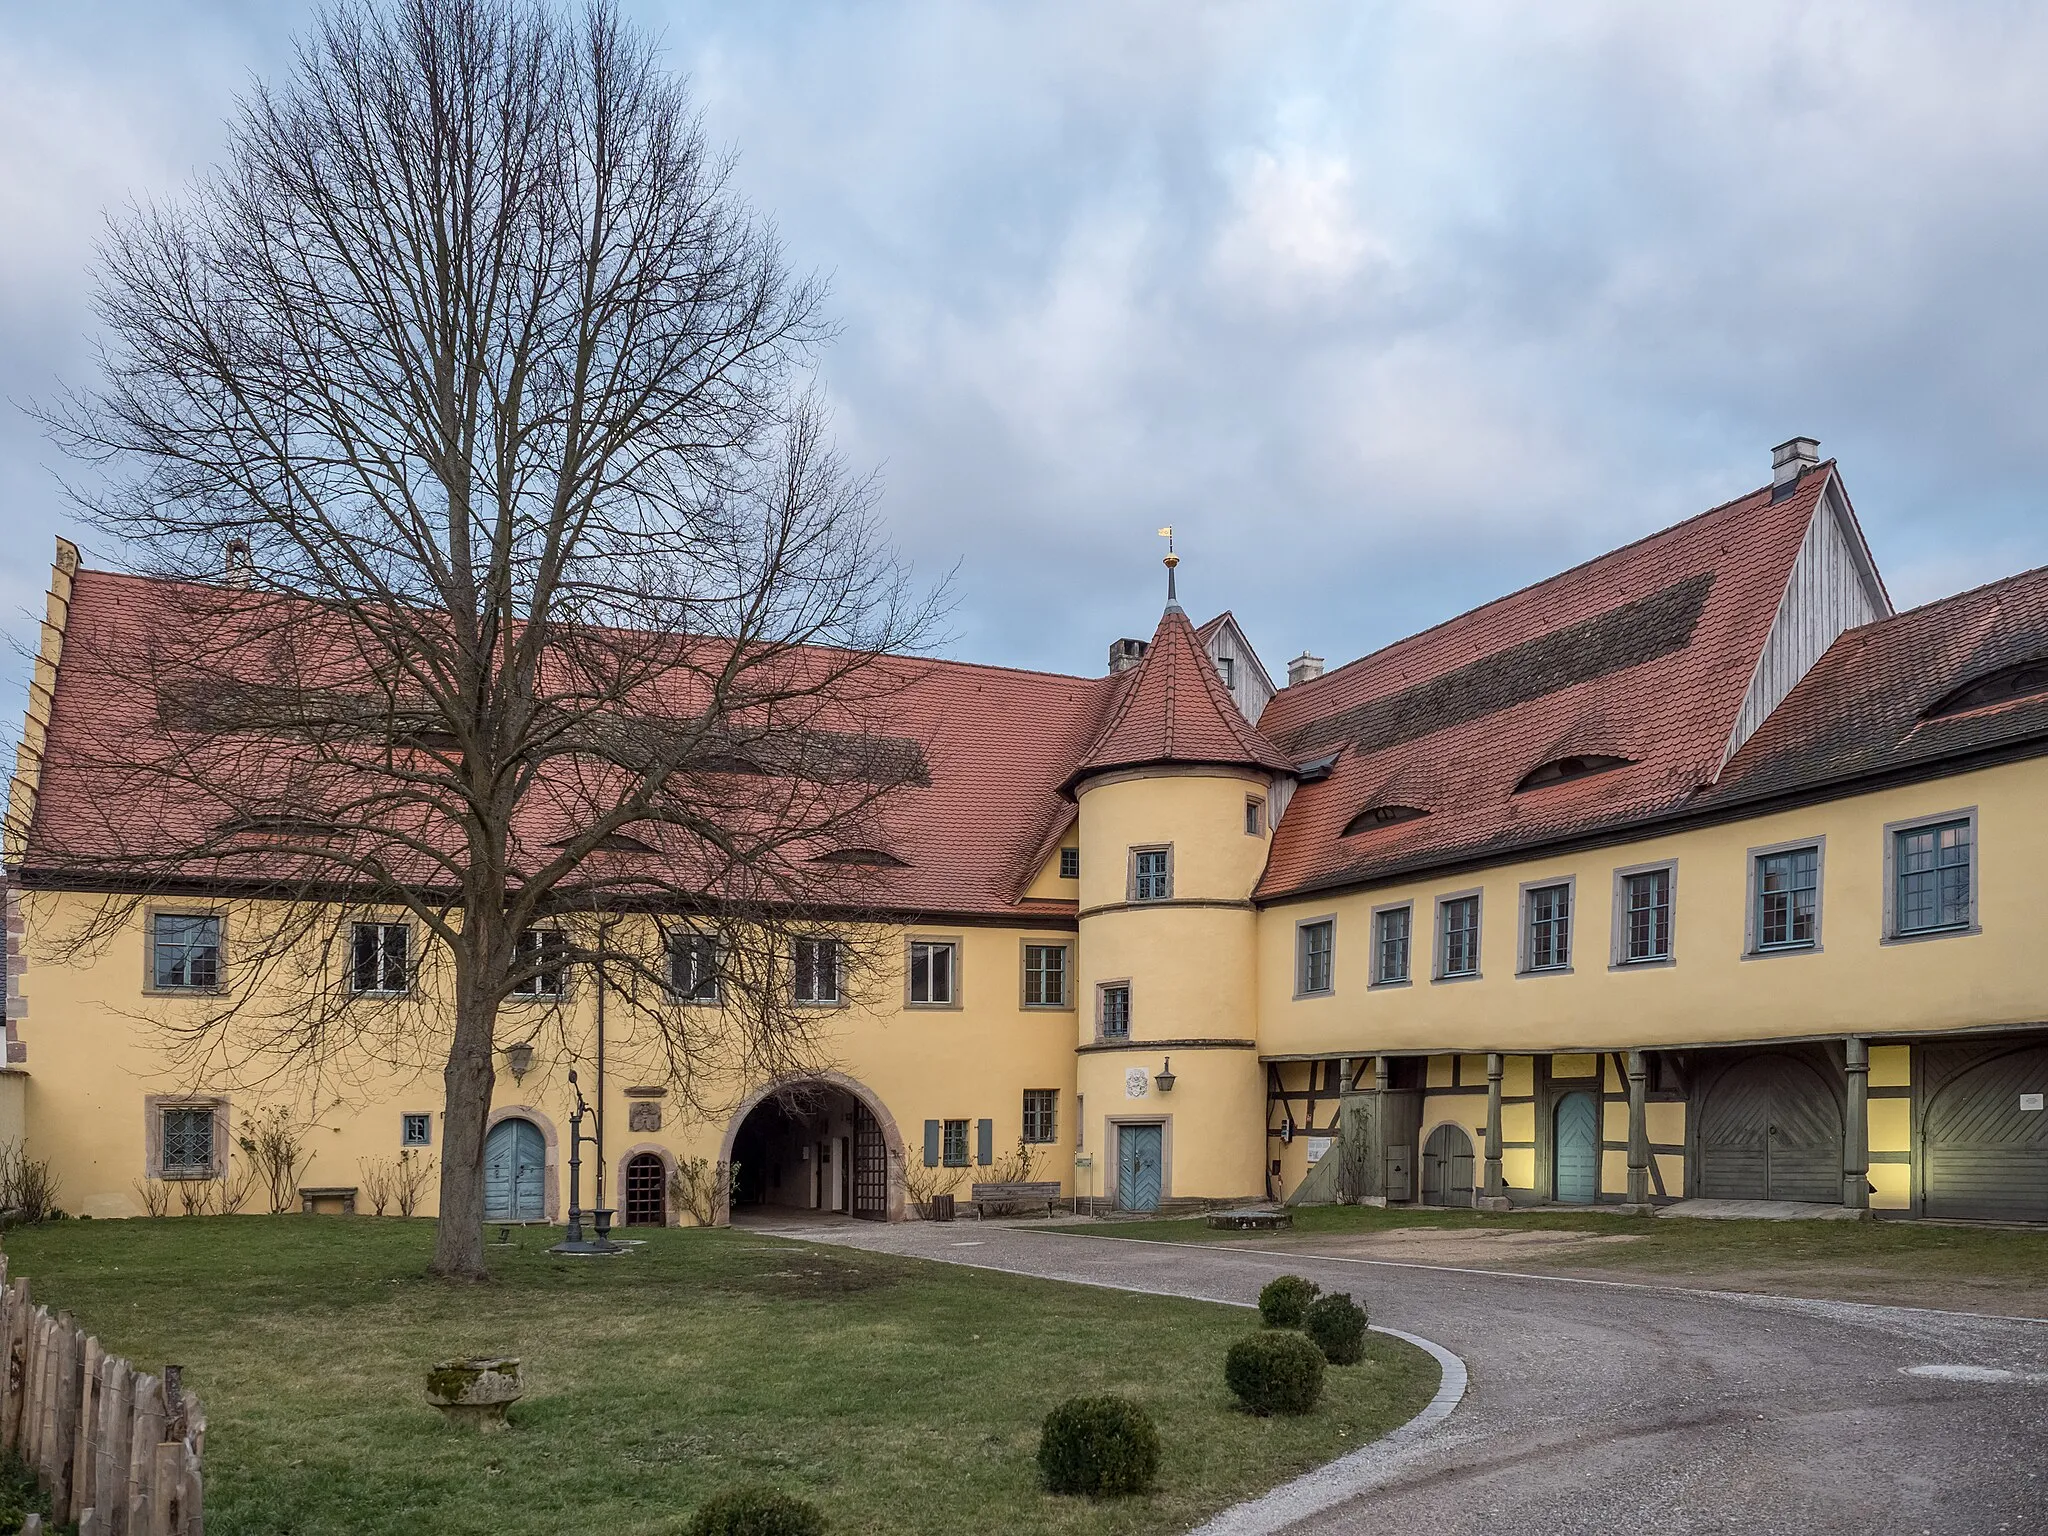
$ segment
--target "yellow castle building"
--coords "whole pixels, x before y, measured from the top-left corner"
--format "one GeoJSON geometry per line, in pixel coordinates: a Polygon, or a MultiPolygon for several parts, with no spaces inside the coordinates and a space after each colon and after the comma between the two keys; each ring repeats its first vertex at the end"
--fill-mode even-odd
{"type": "MultiPolygon", "coordinates": [[[[752,1084],[712,1110],[676,1090],[653,1043],[606,1015],[603,980],[547,973],[502,1018],[486,1190],[492,1220],[558,1220],[564,1210],[571,1069],[602,1120],[604,1197],[629,1223],[683,1220],[669,1176],[685,1164],[735,1168],[730,1203],[901,1218],[908,1188],[957,1169],[962,1193],[1018,1158],[1081,1207],[1144,1210],[1272,1199],[1649,1206],[1688,1198],[1808,1201],[1930,1217],[2048,1220],[2048,570],[1895,613],[1833,463],[1803,438],[1778,448],[1769,486],[1333,670],[1304,655],[1277,689],[1229,613],[1197,628],[1171,597],[1151,641],[1119,640],[1095,679],[924,660],[903,663],[901,714],[927,769],[888,816],[886,846],[826,850],[874,871],[889,984],[844,998],[830,930],[797,940],[788,983],[818,1021],[816,1070],[752,1084]]],[[[90,810],[81,742],[127,705],[119,655],[154,600],[151,580],[90,569],[60,544],[7,820],[8,1000],[0,1130],[52,1164],[65,1209],[101,1217],[140,1214],[162,1190],[226,1181],[251,1118],[295,1091],[165,1051],[165,1031],[240,984],[232,903],[200,884],[155,893],[88,955],[45,942],[113,889],[38,854],[90,810]]],[[[368,1168],[439,1144],[439,1061],[331,1079],[304,1104],[307,1203],[354,1200],[368,1168]]],[[[397,918],[356,924],[346,983],[367,1021],[411,994],[423,937],[397,918]]],[[[718,1010],[718,977],[679,951],[673,981],[683,1003],[718,1010]]]]}

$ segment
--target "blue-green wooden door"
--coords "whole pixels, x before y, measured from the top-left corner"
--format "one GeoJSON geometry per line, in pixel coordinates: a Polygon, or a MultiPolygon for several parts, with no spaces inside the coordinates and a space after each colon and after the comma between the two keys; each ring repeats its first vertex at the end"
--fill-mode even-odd
{"type": "Polygon", "coordinates": [[[1561,1099],[1555,1107],[1554,1140],[1555,1199],[1561,1203],[1594,1204],[1598,1188],[1599,1132],[1599,1103],[1590,1092],[1574,1092],[1561,1099]]]}
{"type": "Polygon", "coordinates": [[[1163,1134],[1159,1125],[1127,1125],[1119,1128],[1118,1206],[1124,1210],[1151,1211],[1158,1209],[1162,1190],[1163,1134]]]}
{"type": "Polygon", "coordinates": [[[507,1119],[492,1129],[487,1139],[485,1163],[485,1214],[487,1221],[542,1221],[545,1217],[543,1180],[546,1142],[537,1126],[523,1119],[507,1119]]]}

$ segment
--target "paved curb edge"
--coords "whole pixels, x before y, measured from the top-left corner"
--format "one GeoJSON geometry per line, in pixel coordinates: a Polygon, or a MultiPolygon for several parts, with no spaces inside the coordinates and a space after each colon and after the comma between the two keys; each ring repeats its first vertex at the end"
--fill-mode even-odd
{"type": "Polygon", "coordinates": [[[1412,1455],[1417,1441],[1453,1414],[1467,1390],[1468,1372],[1461,1358],[1432,1340],[1400,1330],[1373,1325],[1373,1329],[1425,1350],[1439,1363],[1441,1375],[1438,1391],[1418,1415],[1377,1440],[1253,1499],[1229,1508],[1193,1530],[1190,1536],[1270,1536],[1386,1483],[1412,1455]]]}

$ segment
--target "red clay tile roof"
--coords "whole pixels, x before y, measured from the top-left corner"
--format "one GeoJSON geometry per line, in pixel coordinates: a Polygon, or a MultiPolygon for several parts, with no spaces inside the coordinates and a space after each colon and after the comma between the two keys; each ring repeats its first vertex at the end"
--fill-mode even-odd
{"type": "MultiPolygon", "coordinates": [[[[1123,679],[1089,679],[946,661],[894,658],[883,662],[901,686],[890,698],[891,727],[924,751],[930,782],[896,792],[886,805],[878,840],[904,867],[874,870],[862,904],[906,912],[1071,920],[1074,902],[1017,900],[1036,869],[1026,868],[1053,828],[1073,813],[1060,791],[1068,771],[1099,732],[1123,679]]],[[[179,827],[179,807],[151,802],[150,795],[109,793],[105,782],[135,755],[132,743],[161,733],[157,699],[146,666],[131,663],[166,605],[162,582],[84,569],[76,577],[24,873],[52,865],[51,849],[90,850],[112,832],[133,848],[157,826],[179,827]]]]}
{"type": "Polygon", "coordinates": [[[1847,632],[1835,642],[1736,754],[1701,804],[1709,808],[1790,794],[1863,778],[1913,774],[1928,767],[2048,742],[2048,693],[2023,693],[2004,702],[1928,717],[1929,711],[1968,684],[2024,662],[2048,661],[2048,567],[2014,576],[1847,632]]]}
{"type": "Polygon", "coordinates": [[[1258,722],[1262,732],[1297,761],[1339,752],[1329,777],[1301,785],[1281,820],[1258,896],[1264,900],[1496,856],[1596,829],[1644,820],[1687,804],[1716,777],[1734,721],[1832,464],[1809,471],[1782,501],[1762,489],[1276,695],[1258,722]],[[1515,788],[1533,768],[1568,755],[1612,755],[1628,765],[1518,793],[1515,788]],[[1340,835],[1361,810],[1398,803],[1430,814],[1340,835]]]}
{"type": "Polygon", "coordinates": [[[1144,661],[1122,677],[1121,696],[1107,724],[1064,782],[1068,792],[1085,777],[1113,770],[1174,763],[1255,767],[1284,774],[1293,763],[1240,715],[1183,610],[1171,603],[1163,614],[1144,661]]]}

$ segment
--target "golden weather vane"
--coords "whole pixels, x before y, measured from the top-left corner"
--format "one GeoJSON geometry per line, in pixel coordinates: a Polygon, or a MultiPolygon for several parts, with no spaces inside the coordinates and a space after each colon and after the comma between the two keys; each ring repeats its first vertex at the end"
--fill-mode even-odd
{"type": "Polygon", "coordinates": [[[1167,597],[1170,604],[1177,602],[1175,587],[1175,569],[1180,561],[1174,548],[1174,528],[1169,525],[1158,529],[1158,535],[1168,540],[1168,551],[1163,560],[1168,572],[1168,590],[1167,597]]]}

